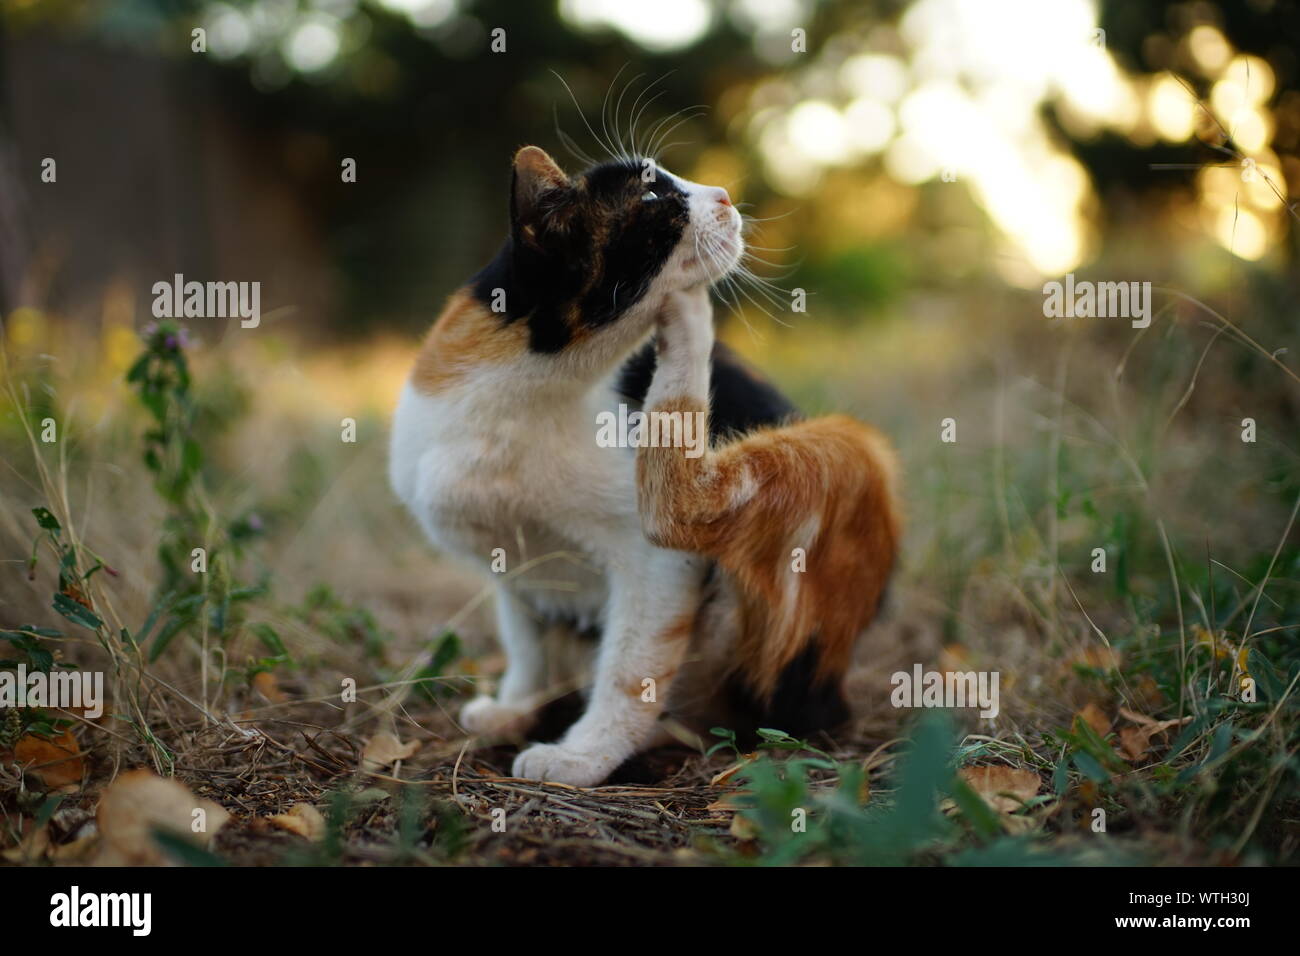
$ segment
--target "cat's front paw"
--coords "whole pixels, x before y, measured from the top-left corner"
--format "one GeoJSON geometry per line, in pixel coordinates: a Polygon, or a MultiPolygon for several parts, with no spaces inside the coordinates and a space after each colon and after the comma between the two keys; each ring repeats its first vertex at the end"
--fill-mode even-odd
{"type": "Polygon", "coordinates": [[[531,726],[535,718],[535,713],[528,709],[501,704],[489,696],[477,696],[462,707],[459,719],[461,725],[471,735],[503,735],[518,736],[524,734],[531,726]]]}
{"type": "Polygon", "coordinates": [[[512,772],[514,776],[529,779],[562,783],[582,787],[593,786],[600,783],[614,770],[617,763],[612,756],[578,751],[559,744],[536,744],[521,752],[514,760],[512,772]]]}

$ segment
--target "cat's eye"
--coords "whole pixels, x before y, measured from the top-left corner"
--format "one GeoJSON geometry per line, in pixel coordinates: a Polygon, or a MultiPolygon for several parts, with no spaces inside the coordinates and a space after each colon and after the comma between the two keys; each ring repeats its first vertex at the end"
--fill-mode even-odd
{"type": "Polygon", "coordinates": [[[649,202],[657,200],[660,197],[653,191],[648,190],[642,195],[641,200],[644,202],[649,202]]]}

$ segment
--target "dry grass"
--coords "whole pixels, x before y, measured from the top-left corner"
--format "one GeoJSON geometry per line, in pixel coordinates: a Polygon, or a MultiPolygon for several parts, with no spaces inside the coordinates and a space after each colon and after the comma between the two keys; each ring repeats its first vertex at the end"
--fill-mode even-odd
{"type": "MultiPolygon", "coordinates": [[[[3,426],[5,461],[0,484],[0,624],[64,624],[48,607],[55,572],[46,559],[30,581],[23,566],[34,534],[30,508],[44,505],[119,572],[94,578],[91,596],[109,637],[70,636],[58,646],[68,660],[114,673],[114,709],[135,720],[80,721],[75,734],[89,757],[83,782],[68,799],[87,809],[121,768],[154,765],[235,814],[215,849],[237,863],[273,863],[302,848],[264,821],[302,801],[325,806],[339,790],[383,792],[337,816],[343,842],[329,862],[682,864],[711,862],[757,851],[712,780],[733,758],[664,750],[625,768],[614,785],[584,791],[508,778],[510,748],[466,741],[451,717],[471,682],[492,678],[500,668],[480,580],[431,554],[386,488],[383,422],[403,370],[402,346],[307,352],[282,339],[228,337],[197,352],[202,402],[230,410],[228,426],[207,445],[215,510],[264,514],[268,530],[245,559],[250,579],[267,573],[273,589],[248,615],[280,632],[296,664],[251,685],[236,672],[262,652],[247,629],[219,650],[187,636],[152,665],[111,635],[148,617],[159,581],[154,552],[163,510],[134,448],[143,421],[121,381],[122,361],[59,341],[52,325],[45,339],[10,355],[17,402],[41,401],[29,386],[43,379],[53,390],[64,438],[52,447],[23,436],[11,411],[3,426]],[[376,653],[338,639],[300,610],[307,592],[327,583],[345,604],[365,607],[388,636],[376,653]],[[404,683],[435,637],[451,627],[467,651],[432,702],[405,693],[404,683]],[[365,740],[382,729],[421,744],[414,757],[383,773],[359,768],[365,740]],[[424,845],[395,842],[405,787],[434,800],[424,845]],[[356,705],[337,704],[340,680],[351,677],[361,690],[356,705]],[[361,425],[357,445],[340,443],[338,422],[348,416],[361,425]],[[503,809],[505,833],[491,825],[503,809]]],[[[871,767],[875,794],[888,775],[905,722],[889,702],[889,675],[915,664],[1002,672],[1002,711],[995,722],[966,721],[982,757],[1049,775],[1055,755],[1043,732],[1066,726],[1090,705],[1112,718],[1120,706],[1149,713],[1192,712],[1144,679],[1156,647],[1143,636],[1154,615],[1179,634],[1184,651],[1219,623],[1191,584],[1170,582],[1188,559],[1210,557],[1223,577],[1240,574],[1243,603],[1257,590],[1244,569],[1288,539],[1288,499],[1262,491],[1280,459],[1294,469],[1295,453],[1273,424],[1267,460],[1231,437],[1246,413],[1274,423],[1295,420],[1295,391],[1241,388],[1241,364],[1265,375],[1269,363],[1201,325],[1189,306],[1138,342],[1107,328],[1050,329],[1001,318],[1006,301],[973,312],[937,298],[912,322],[760,342],[739,333],[732,340],[812,408],[844,408],[880,422],[897,439],[908,469],[910,525],[904,565],[887,614],[862,643],[849,683],[856,723],[840,740],[818,742],[835,760],[871,767]],[[1112,545],[1113,515],[1138,515],[1125,592],[1087,570],[1092,547],[1112,545]],[[939,421],[958,418],[958,444],[939,443],[939,421]]],[[[1128,825],[1172,862],[1216,859],[1143,804],[1128,825]]],[[[1064,835],[1086,801],[1076,794],[1041,810],[1036,824],[1064,835]]],[[[1279,606],[1294,601],[1296,581],[1280,581],[1263,598],[1279,606]]],[[[31,807],[15,797],[4,804],[11,829],[31,807]]],[[[1274,837],[1285,855],[1298,840],[1294,830],[1274,837]]],[[[815,786],[826,792],[836,776],[822,773],[815,786]]]]}

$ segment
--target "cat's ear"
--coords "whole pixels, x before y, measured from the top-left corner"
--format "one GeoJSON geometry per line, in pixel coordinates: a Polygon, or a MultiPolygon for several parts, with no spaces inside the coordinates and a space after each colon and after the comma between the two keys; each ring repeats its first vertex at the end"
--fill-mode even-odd
{"type": "Polygon", "coordinates": [[[570,184],[567,177],[550,155],[537,146],[526,146],[515,154],[511,201],[512,215],[516,222],[529,223],[537,221],[539,217],[539,203],[543,196],[558,189],[567,188],[570,184]]]}

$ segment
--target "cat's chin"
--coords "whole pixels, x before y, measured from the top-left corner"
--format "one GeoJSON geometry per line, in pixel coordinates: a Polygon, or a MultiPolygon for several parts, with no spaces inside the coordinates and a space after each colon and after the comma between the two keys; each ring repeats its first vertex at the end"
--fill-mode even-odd
{"type": "Polygon", "coordinates": [[[703,257],[692,254],[681,263],[681,270],[683,277],[679,287],[684,289],[705,282],[711,285],[722,281],[735,270],[741,259],[743,246],[740,240],[723,239],[721,245],[712,248],[710,257],[703,257]]]}

